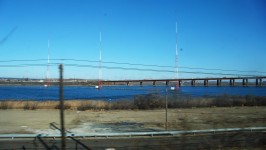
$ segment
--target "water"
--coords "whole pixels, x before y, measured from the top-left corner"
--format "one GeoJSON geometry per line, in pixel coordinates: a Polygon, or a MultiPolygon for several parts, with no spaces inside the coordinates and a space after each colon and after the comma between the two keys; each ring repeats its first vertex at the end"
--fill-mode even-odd
{"type": "MultiPolygon", "coordinates": [[[[143,95],[151,93],[156,93],[165,94],[166,88],[165,86],[142,86],[144,87],[138,86],[108,86],[101,88],[103,89],[98,90],[93,87],[87,86],[65,86],[64,89],[64,98],[67,100],[72,100],[95,99],[108,100],[129,99],[137,95],[143,95]]],[[[43,100],[59,100],[59,87],[55,86],[50,87],[46,88],[42,86],[0,86],[0,100],[38,100],[42,101],[43,100]]],[[[178,92],[178,94],[183,95],[190,95],[196,97],[204,96],[207,95],[212,96],[216,96],[225,94],[230,95],[239,95],[243,96],[247,95],[262,96],[266,96],[266,87],[191,87],[181,87],[178,92]]],[[[170,87],[168,87],[168,93],[174,92],[170,90],[170,87]]]]}

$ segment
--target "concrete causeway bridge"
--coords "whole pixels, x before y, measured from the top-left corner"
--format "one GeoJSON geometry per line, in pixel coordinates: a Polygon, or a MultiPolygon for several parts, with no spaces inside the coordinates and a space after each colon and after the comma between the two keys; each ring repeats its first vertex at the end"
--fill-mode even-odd
{"type": "Polygon", "coordinates": [[[133,80],[104,80],[103,79],[102,84],[107,85],[122,85],[120,84],[127,85],[138,84],[142,86],[145,83],[151,84],[155,86],[157,83],[164,84],[167,86],[174,83],[179,85],[180,86],[186,85],[187,86],[207,86],[211,85],[222,86],[262,86],[266,85],[263,83],[266,82],[266,76],[255,76],[253,77],[229,77],[209,78],[193,78],[173,79],[153,79],[133,80]]]}

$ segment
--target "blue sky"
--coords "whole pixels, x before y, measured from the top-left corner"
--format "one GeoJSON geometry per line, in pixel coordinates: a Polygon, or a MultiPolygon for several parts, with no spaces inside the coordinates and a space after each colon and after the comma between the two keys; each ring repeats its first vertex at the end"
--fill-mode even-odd
{"type": "MultiPolygon", "coordinates": [[[[215,68],[227,70],[255,71],[266,72],[265,62],[266,50],[266,2],[262,0],[186,0],[182,1],[176,0],[68,0],[64,1],[56,0],[0,0],[0,61],[11,60],[46,59],[48,53],[47,42],[50,38],[50,59],[57,59],[99,60],[99,52],[100,46],[99,35],[102,31],[102,58],[104,62],[121,62],[170,66],[175,66],[175,45],[176,41],[175,22],[178,21],[178,39],[179,59],[178,64],[181,78],[192,77],[210,77],[218,75],[196,73],[192,74],[184,73],[184,71],[232,74],[245,74],[265,75],[265,73],[247,72],[238,72],[192,69],[186,69],[181,67],[204,68],[215,68]]],[[[165,68],[138,66],[110,64],[103,63],[104,66],[113,67],[137,68],[174,71],[172,72],[162,72],[110,69],[102,69],[104,79],[133,79],[156,78],[175,78],[175,68],[171,67],[165,68]]],[[[0,77],[21,77],[44,78],[46,74],[46,67],[29,66],[27,67],[0,67],[0,77]]],[[[98,78],[98,70],[90,67],[75,67],[65,66],[65,77],[70,78],[81,78],[94,79],[98,78]]],[[[46,60],[38,62],[0,62],[0,65],[21,64],[45,64],[46,60]]],[[[51,61],[51,63],[82,64],[97,66],[98,63],[63,61],[51,61]]],[[[58,66],[50,66],[50,76],[56,78],[58,74],[58,66]]]]}

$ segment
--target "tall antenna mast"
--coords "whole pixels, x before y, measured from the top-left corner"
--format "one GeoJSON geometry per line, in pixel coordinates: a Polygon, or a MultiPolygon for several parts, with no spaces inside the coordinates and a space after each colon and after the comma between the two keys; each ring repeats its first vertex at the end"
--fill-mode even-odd
{"type": "MultiPolygon", "coordinates": [[[[177,46],[178,42],[178,38],[177,25],[177,20],[176,22],[176,50],[175,61],[176,75],[176,79],[178,79],[179,78],[178,73],[178,44],[177,46]]],[[[179,81],[177,81],[176,86],[176,90],[179,86],[179,81]]]]}
{"type": "Polygon", "coordinates": [[[46,80],[46,86],[50,86],[50,81],[49,80],[50,76],[49,78],[50,74],[49,70],[50,66],[50,41],[48,38],[48,52],[47,65],[47,74],[46,78],[47,82],[46,80]]]}
{"type": "Polygon", "coordinates": [[[98,84],[98,88],[101,88],[102,86],[102,80],[101,82],[102,78],[102,72],[101,68],[102,64],[102,36],[100,31],[100,49],[99,64],[99,77],[98,84]]]}

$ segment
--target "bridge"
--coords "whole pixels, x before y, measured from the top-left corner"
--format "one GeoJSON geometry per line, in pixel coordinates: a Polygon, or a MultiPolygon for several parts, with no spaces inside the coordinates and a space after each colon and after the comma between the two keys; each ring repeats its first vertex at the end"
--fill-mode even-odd
{"type": "Polygon", "coordinates": [[[266,79],[266,76],[253,76],[251,77],[228,77],[208,78],[192,78],[172,79],[153,79],[133,80],[103,80],[102,83],[106,85],[119,85],[121,84],[126,85],[130,85],[134,83],[138,83],[142,86],[145,83],[149,83],[155,86],[157,82],[158,83],[163,83],[167,86],[171,84],[169,83],[178,83],[179,86],[185,85],[183,84],[186,83],[186,85],[195,86],[203,85],[204,86],[214,85],[219,86],[234,86],[238,85],[243,86],[264,86],[264,83],[266,79]],[[252,79],[252,82],[248,82],[251,81],[252,79]]]}

